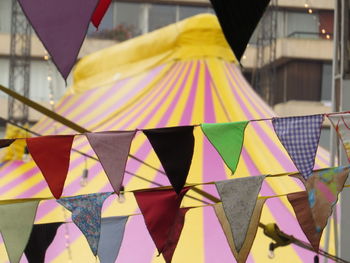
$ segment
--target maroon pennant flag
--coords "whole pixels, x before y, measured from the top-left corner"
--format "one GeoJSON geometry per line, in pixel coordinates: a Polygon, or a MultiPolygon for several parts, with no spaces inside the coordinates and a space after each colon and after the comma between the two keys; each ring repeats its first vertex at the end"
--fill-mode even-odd
{"type": "Polygon", "coordinates": [[[142,213],[148,230],[160,254],[162,253],[166,260],[170,262],[178,241],[182,229],[185,211],[181,212],[180,205],[184,196],[190,188],[185,186],[177,196],[176,192],[172,189],[162,189],[152,190],[152,189],[134,192],[135,198],[142,213]]]}
{"type": "Polygon", "coordinates": [[[89,24],[99,0],[18,0],[28,20],[45,47],[52,58],[52,60],[57,67],[64,79],[66,80],[76,60],[87,31],[89,24]]]}
{"type": "Polygon", "coordinates": [[[47,136],[31,138],[26,139],[28,149],[34,161],[41,171],[53,195],[58,200],[62,194],[63,189],[69,168],[70,156],[74,135],[60,135],[58,136],[47,136]]]}
{"type": "Polygon", "coordinates": [[[287,197],[294,210],[296,216],[300,226],[302,229],[305,235],[316,252],[319,250],[319,245],[323,230],[319,231],[316,230],[316,227],[309,204],[307,192],[303,191],[305,192],[300,192],[288,194],[287,197]]]}
{"type": "Polygon", "coordinates": [[[91,146],[99,159],[104,170],[115,192],[119,194],[121,185],[122,185],[125,169],[126,164],[132,140],[134,138],[136,131],[117,131],[113,132],[109,132],[87,133],[85,134],[91,146]]]}
{"type": "Polygon", "coordinates": [[[174,227],[173,228],[169,235],[169,237],[167,241],[167,243],[162,253],[163,256],[166,262],[166,263],[170,263],[171,261],[181,235],[185,220],[185,216],[188,211],[191,208],[181,208],[178,213],[175,219],[174,227]]]}
{"type": "Polygon", "coordinates": [[[111,0],[99,0],[99,2],[94,12],[91,20],[93,24],[96,28],[98,28],[103,18],[109,7],[111,3],[111,0]]]}

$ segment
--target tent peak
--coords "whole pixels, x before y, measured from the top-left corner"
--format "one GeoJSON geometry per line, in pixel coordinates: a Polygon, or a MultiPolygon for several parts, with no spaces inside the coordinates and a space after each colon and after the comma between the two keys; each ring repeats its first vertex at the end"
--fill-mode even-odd
{"type": "Polygon", "coordinates": [[[115,78],[117,71],[119,80],[171,61],[178,60],[186,60],[195,58],[216,57],[235,62],[238,62],[226,41],[216,16],[211,14],[200,14],[140,36],[101,50],[91,54],[81,59],[74,72],[74,90],[79,91],[86,90],[89,82],[90,84],[93,79],[95,84],[99,82],[98,79],[108,79],[115,78]],[[100,75],[103,71],[103,76],[100,75]]]}

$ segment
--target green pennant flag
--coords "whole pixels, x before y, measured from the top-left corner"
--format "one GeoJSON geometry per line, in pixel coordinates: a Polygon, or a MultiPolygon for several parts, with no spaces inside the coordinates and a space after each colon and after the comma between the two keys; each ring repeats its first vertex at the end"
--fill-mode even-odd
{"type": "Polygon", "coordinates": [[[227,166],[229,167],[233,174],[237,167],[241,152],[243,144],[244,138],[244,132],[247,125],[249,121],[240,121],[242,122],[220,123],[205,123],[201,124],[202,131],[208,139],[218,152],[227,166]]]}
{"type": "Polygon", "coordinates": [[[37,207],[40,201],[38,200],[25,202],[9,204],[0,205],[0,229],[4,242],[9,259],[10,263],[18,263],[20,260],[24,251],[30,236],[32,229],[36,213],[37,207]]]}

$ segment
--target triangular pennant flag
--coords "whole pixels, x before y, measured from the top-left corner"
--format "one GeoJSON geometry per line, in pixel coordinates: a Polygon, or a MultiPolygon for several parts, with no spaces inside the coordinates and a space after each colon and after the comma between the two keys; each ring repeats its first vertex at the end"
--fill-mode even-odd
{"type": "Polygon", "coordinates": [[[273,118],[272,123],[275,131],[280,141],[285,148],[296,167],[306,180],[311,175],[314,167],[316,152],[318,147],[322,124],[324,119],[324,115],[311,115],[309,116],[279,118],[273,118]]]}
{"type": "Polygon", "coordinates": [[[332,124],[341,140],[345,149],[348,159],[349,163],[350,161],[350,113],[346,113],[342,114],[326,115],[332,124]]]}
{"type": "Polygon", "coordinates": [[[0,205],[0,229],[4,242],[9,259],[10,263],[18,263],[20,260],[25,248],[31,233],[36,213],[37,208],[40,201],[36,200],[34,201],[30,201],[18,203],[0,205]]]}
{"type": "Polygon", "coordinates": [[[96,256],[100,237],[101,223],[101,212],[104,201],[113,193],[111,192],[104,193],[99,193],[76,196],[58,199],[57,202],[63,206],[67,209],[72,212],[72,220],[77,226],[85,236],[94,255],[96,256]]]}
{"type": "Polygon", "coordinates": [[[58,0],[18,0],[27,18],[41,41],[52,58],[52,60],[57,67],[64,79],[66,80],[76,60],[87,31],[89,24],[99,0],[58,0]]]}
{"type": "Polygon", "coordinates": [[[91,20],[93,24],[96,28],[98,28],[103,18],[109,7],[111,3],[111,0],[99,0],[99,2],[94,12],[91,20]]]}
{"type": "Polygon", "coordinates": [[[230,169],[233,174],[236,170],[241,153],[242,148],[244,139],[244,132],[247,125],[249,121],[243,121],[241,122],[223,123],[201,124],[202,130],[208,139],[218,152],[223,159],[226,164],[230,169]]]}
{"type": "Polygon", "coordinates": [[[29,263],[45,263],[45,257],[46,251],[54,239],[58,228],[63,223],[59,222],[57,223],[37,224],[33,226],[33,228],[28,242],[24,252],[26,256],[29,263]]]}
{"type": "Polygon", "coordinates": [[[172,186],[174,187],[175,191],[179,194],[185,184],[191,164],[194,150],[194,145],[193,126],[181,126],[175,127],[143,130],[144,134],[146,135],[158,157],[172,186]]]}
{"type": "Polygon", "coordinates": [[[230,224],[232,233],[234,240],[235,246],[238,253],[239,253],[243,245],[254,209],[262,183],[265,177],[264,174],[260,176],[254,176],[242,178],[227,180],[215,182],[217,189],[222,201],[224,210],[227,218],[230,224]]]}
{"type": "Polygon", "coordinates": [[[9,146],[16,140],[14,139],[0,139],[0,148],[4,148],[9,146]]]}
{"type": "Polygon", "coordinates": [[[175,225],[176,219],[179,212],[181,202],[184,196],[189,189],[189,187],[184,187],[178,196],[173,189],[165,189],[137,191],[134,194],[139,207],[142,213],[148,230],[158,250],[159,254],[163,253],[167,247],[168,241],[172,236],[172,232],[175,225]]]}
{"type": "Polygon", "coordinates": [[[105,172],[115,192],[119,195],[120,188],[122,184],[123,179],[127,160],[132,140],[134,138],[136,131],[121,131],[119,132],[106,132],[90,133],[86,133],[87,138],[91,146],[98,157],[105,172]]]}
{"type": "Polygon", "coordinates": [[[217,15],[224,34],[226,39],[234,53],[237,59],[240,60],[253,33],[257,25],[270,1],[271,0],[237,0],[233,1],[221,0],[210,0],[215,11],[217,15]]]}
{"type": "Polygon", "coordinates": [[[336,203],[338,199],[338,195],[342,190],[347,178],[350,171],[350,167],[336,167],[322,170],[315,172],[306,180],[300,175],[292,175],[293,177],[297,177],[304,183],[308,196],[309,204],[311,211],[315,224],[317,232],[321,232],[327,224],[328,219],[332,213],[333,207],[336,203]]]}
{"type": "Polygon", "coordinates": [[[174,226],[168,238],[167,243],[162,253],[163,256],[166,262],[166,263],[170,263],[171,261],[181,235],[185,220],[185,216],[188,211],[191,208],[181,208],[178,213],[175,219],[174,226]]]}
{"type": "Polygon", "coordinates": [[[249,253],[255,238],[260,219],[261,213],[262,213],[262,209],[266,199],[262,198],[257,200],[248,228],[245,240],[244,241],[242,247],[239,252],[237,251],[232,234],[229,221],[227,219],[225,212],[221,203],[218,203],[214,205],[215,212],[218,218],[224,233],[229,244],[231,250],[234,256],[238,263],[246,262],[249,253]]]}
{"type": "Polygon", "coordinates": [[[59,136],[47,136],[31,138],[27,138],[26,141],[28,149],[34,161],[41,171],[53,195],[57,199],[61,197],[68,171],[70,159],[70,154],[74,137],[74,135],[63,135],[59,136]]]}
{"type": "Polygon", "coordinates": [[[305,235],[316,252],[319,250],[319,245],[322,234],[323,231],[316,231],[316,227],[308,201],[308,194],[305,192],[296,192],[298,193],[293,193],[286,195],[289,201],[292,206],[300,226],[302,229],[305,235]]]}
{"type": "Polygon", "coordinates": [[[122,216],[120,217],[116,217],[102,218],[101,225],[101,232],[100,237],[97,254],[101,263],[113,263],[116,261],[122,242],[125,230],[125,226],[129,216],[122,216]]]}

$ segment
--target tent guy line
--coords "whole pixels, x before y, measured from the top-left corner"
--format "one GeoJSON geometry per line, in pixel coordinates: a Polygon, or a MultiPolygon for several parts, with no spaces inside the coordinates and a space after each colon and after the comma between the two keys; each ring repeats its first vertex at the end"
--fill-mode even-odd
{"type": "MultiPolygon", "coordinates": [[[[52,119],[59,122],[64,125],[80,133],[86,133],[90,132],[90,131],[79,125],[62,116],[39,104],[23,96],[18,93],[7,88],[1,85],[0,86],[0,91],[2,91],[8,95],[20,101],[31,108],[32,108],[52,119]]],[[[129,157],[165,175],[165,172],[145,162],[139,158],[129,153],[129,157]]]]}

